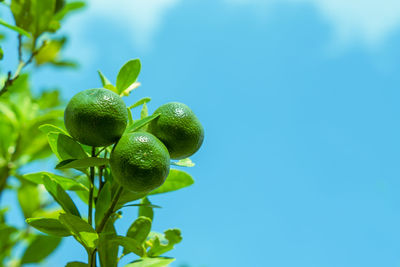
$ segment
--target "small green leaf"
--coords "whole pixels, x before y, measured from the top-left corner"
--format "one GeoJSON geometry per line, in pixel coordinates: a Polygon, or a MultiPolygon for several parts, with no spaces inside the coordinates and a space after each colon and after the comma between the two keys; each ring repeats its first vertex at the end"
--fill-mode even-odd
{"type": "Polygon", "coordinates": [[[145,104],[144,102],[142,107],[141,114],[141,119],[147,118],[148,116],[148,110],[146,102],[145,104]]]}
{"type": "Polygon", "coordinates": [[[80,214],[78,210],[73,201],[60,185],[54,180],[53,180],[48,177],[44,177],[43,182],[44,180],[44,185],[47,191],[51,194],[54,199],[64,210],[65,211],[69,213],[80,217],[80,214]]]}
{"type": "Polygon", "coordinates": [[[150,192],[149,195],[152,195],[164,193],[178,190],[185,187],[192,185],[194,182],[193,178],[187,173],[183,171],[180,170],[170,169],[169,175],[163,185],[158,188],[155,190],[150,192]]]}
{"type": "Polygon", "coordinates": [[[48,218],[30,218],[26,219],[26,221],[29,225],[44,233],[55,236],[63,237],[70,236],[71,234],[67,228],[63,225],[60,223],[58,219],[48,218]]]}
{"type": "Polygon", "coordinates": [[[132,105],[128,107],[130,108],[128,109],[132,109],[139,106],[149,102],[151,101],[151,98],[149,97],[145,97],[141,99],[132,105]]]}
{"type": "Polygon", "coordinates": [[[45,259],[48,256],[57,248],[61,241],[61,238],[57,237],[41,235],[37,235],[29,245],[26,249],[22,257],[21,262],[23,264],[34,263],[38,263],[45,259]]]}
{"type": "Polygon", "coordinates": [[[127,237],[119,236],[117,236],[112,239],[112,242],[114,242],[123,247],[124,247],[125,250],[132,252],[141,257],[142,256],[145,254],[145,250],[141,243],[137,242],[135,239],[127,237]]]}
{"type": "Polygon", "coordinates": [[[55,14],[54,18],[57,20],[62,20],[65,16],[74,11],[80,10],[81,9],[85,7],[85,3],[81,1],[77,1],[73,2],[70,2],[66,3],[62,9],[58,12],[55,14]]]}
{"type": "Polygon", "coordinates": [[[68,262],[66,266],[64,267],[88,267],[88,264],[81,262],[73,261],[75,262],[68,262]]]}
{"type": "Polygon", "coordinates": [[[57,164],[56,169],[65,169],[69,168],[84,169],[91,167],[107,165],[109,161],[109,160],[105,158],[89,157],[88,158],[78,159],[70,159],[64,160],[57,164]]]}
{"type": "Polygon", "coordinates": [[[114,267],[118,267],[117,266],[118,251],[119,247],[117,243],[111,241],[113,238],[117,236],[116,231],[114,225],[114,220],[110,219],[107,222],[105,227],[103,231],[99,235],[98,249],[100,261],[100,266],[114,267]]]}
{"type": "Polygon", "coordinates": [[[70,137],[64,134],[60,133],[51,132],[46,136],[48,136],[48,140],[51,148],[52,150],[56,155],[59,160],[74,159],[78,159],[87,158],[88,156],[87,155],[81,146],[74,140],[70,137]]]}
{"type": "Polygon", "coordinates": [[[195,165],[190,158],[184,158],[186,159],[182,159],[176,162],[171,162],[171,165],[174,165],[184,167],[194,167],[195,165]]]}
{"type": "Polygon", "coordinates": [[[131,110],[128,108],[127,107],[128,115],[128,126],[132,125],[134,121],[133,122],[133,118],[131,110]]]}
{"type": "Polygon", "coordinates": [[[182,239],[180,230],[178,229],[169,229],[164,232],[165,240],[166,238],[167,242],[166,244],[161,243],[159,237],[157,236],[153,239],[149,240],[149,243],[151,243],[151,247],[149,251],[148,252],[148,256],[152,257],[157,256],[159,256],[173,249],[175,244],[176,244],[180,243],[182,239]]]}
{"type": "Polygon", "coordinates": [[[40,195],[37,185],[32,184],[32,183],[25,182],[21,184],[21,185],[18,189],[17,194],[19,203],[22,210],[25,218],[27,218],[32,217],[32,216],[36,210],[37,211],[41,206],[40,195]]]}
{"type": "Polygon", "coordinates": [[[111,201],[111,184],[110,182],[106,182],[102,188],[97,199],[96,205],[95,216],[95,222],[96,228],[98,225],[104,217],[105,214],[110,205],[111,201]]]}
{"type": "Polygon", "coordinates": [[[146,193],[138,193],[127,190],[123,190],[120,197],[118,201],[117,207],[121,207],[125,204],[142,198],[148,194],[146,193]]]}
{"type": "Polygon", "coordinates": [[[134,122],[134,123],[126,128],[126,132],[133,132],[141,128],[153,120],[157,118],[161,114],[157,113],[139,120],[134,122]]]}
{"type": "Polygon", "coordinates": [[[2,25],[20,34],[24,35],[29,38],[31,38],[31,36],[28,32],[21,28],[20,27],[9,24],[3,20],[1,18],[0,20],[0,25],[2,25]]]}
{"type": "Polygon", "coordinates": [[[99,69],[98,72],[98,73],[103,87],[107,85],[112,85],[112,84],[99,69]]]}
{"type": "Polygon", "coordinates": [[[141,206],[139,206],[138,214],[138,218],[139,217],[143,216],[148,218],[151,220],[153,220],[154,216],[154,213],[153,208],[152,208],[147,205],[151,205],[151,204],[150,200],[146,197],[141,199],[141,204],[145,204],[141,206]]]}
{"type": "Polygon", "coordinates": [[[87,222],[76,216],[69,214],[60,214],[59,219],[62,224],[68,228],[77,241],[83,245],[87,250],[92,251],[97,247],[99,237],[97,233],[87,222]]]}
{"type": "Polygon", "coordinates": [[[4,52],[1,46],[0,49],[0,59],[1,61],[4,57],[4,52]]]}
{"type": "Polygon", "coordinates": [[[157,257],[153,258],[142,258],[135,261],[134,262],[127,265],[124,266],[126,267],[166,267],[170,265],[175,260],[174,258],[160,257],[157,257]]]}
{"type": "Polygon", "coordinates": [[[49,132],[60,133],[68,136],[67,132],[66,132],[62,129],[54,125],[50,124],[44,124],[39,127],[39,130],[46,134],[51,133],[49,132]]]}
{"type": "MultiPolygon", "coordinates": [[[[13,236],[16,232],[17,233],[18,230],[15,228],[6,224],[2,223],[1,225],[0,223],[0,254],[8,254],[8,253],[10,250],[10,245],[12,248],[13,244],[13,240],[12,242],[13,236]]],[[[1,259],[1,255],[0,257],[1,259]]]]}
{"type": "Polygon", "coordinates": [[[162,207],[157,205],[151,204],[129,204],[127,205],[122,206],[125,207],[141,207],[141,206],[145,207],[156,208],[160,208],[162,207]]]}
{"type": "MultiPolygon", "coordinates": [[[[151,230],[151,228],[152,222],[150,218],[141,216],[143,217],[138,217],[132,224],[128,230],[127,234],[125,235],[128,237],[136,240],[138,244],[141,244],[142,246],[151,230]]],[[[125,248],[123,254],[127,254],[128,251],[125,248]]]]}
{"type": "Polygon", "coordinates": [[[25,179],[36,184],[43,184],[45,179],[43,178],[48,177],[54,180],[65,190],[80,191],[84,191],[88,192],[89,190],[86,186],[73,179],[68,178],[51,173],[47,172],[40,172],[36,173],[26,174],[22,176],[25,179]]]}
{"type": "Polygon", "coordinates": [[[139,75],[141,67],[141,64],[139,59],[135,59],[129,61],[123,65],[118,74],[117,79],[116,85],[119,94],[126,90],[135,83],[139,75]]]}

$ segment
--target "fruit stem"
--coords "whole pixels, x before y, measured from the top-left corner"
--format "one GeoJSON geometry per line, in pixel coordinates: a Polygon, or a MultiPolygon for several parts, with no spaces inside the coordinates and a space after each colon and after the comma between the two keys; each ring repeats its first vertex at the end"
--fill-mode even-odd
{"type": "Polygon", "coordinates": [[[96,265],[95,261],[96,255],[96,250],[92,251],[89,250],[87,251],[88,255],[88,267],[95,267],[96,265]]]}
{"type": "MultiPolygon", "coordinates": [[[[104,170],[106,166],[102,165],[104,166],[99,166],[99,193],[100,193],[105,182],[104,183],[103,176],[104,170]]],[[[107,158],[107,149],[104,153],[104,158],[107,158]]]]}
{"type": "Polygon", "coordinates": [[[123,190],[122,186],[119,186],[116,193],[115,193],[114,197],[110,206],[106,212],[100,223],[98,228],[95,230],[99,233],[102,232],[102,231],[106,224],[109,218],[114,211],[115,207],[117,204],[120,196],[123,190]]]}
{"type": "MultiPolygon", "coordinates": [[[[92,226],[93,208],[93,199],[94,183],[95,169],[94,167],[90,167],[90,185],[89,194],[88,217],[88,223],[92,226]]],[[[95,157],[96,155],[96,148],[94,147],[92,147],[92,154],[91,152],[92,157],[95,157]]]]}

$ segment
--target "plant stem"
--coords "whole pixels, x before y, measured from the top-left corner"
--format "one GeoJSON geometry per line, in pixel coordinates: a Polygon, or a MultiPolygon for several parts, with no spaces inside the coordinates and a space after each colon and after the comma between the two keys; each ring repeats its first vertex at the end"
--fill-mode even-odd
{"type": "Polygon", "coordinates": [[[31,54],[27,61],[24,62],[22,58],[22,36],[18,34],[18,57],[19,63],[13,75],[11,71],[10,70],[7,74],[7,78],[3,86],[0,90],[0,96],[1,96],[8,91],[8,87],[12,85],[15,80],[19,77],[21,70],[31,63],[32,62],[34,58],[46,44],[46,42],[43,42],[42,46],[41,46],[37,49],[36,50],[37,41],[36,37],[33,41],[32,53],[31,54]]]}
{"type": "Polygon", "coordinates": [[[6,186],[7,182],[7,178],[8,178],[10,173],[10,169],[8,165],[8,164],[0,168],[0,201],[1,199],[2,192],[6,186]]]}
{"type": "MultiPolygon", "coordinates": [[[[94,167],[90,167],[90,182],[89,197],[88,202],[89,200],[88,211],[88,223],[92,226],[93,208],[93,197],[94,185],[95,169],[94,167]]],[[[94,147],[92,147],[92,154],[91,152],[92,157],[95,157],[96,153],[96,148],[94,147]]]]}
{"type": "Polygon", "coordinates": [[[114,197],[110,206],[106,212],[100,223],[98,228],[96,230],[99,234],[103,230],[109,218],[114,211],[115,207],[117,204],[120,196],[123,190],[122,186],[119,186],[116,193],[115,193],[114,197]]]}
{"type": "Polygon", "coordinates": [[[87,252],[88,254],[88,267],[92,267],[94,266],[94,262],[95,254],[93,250],[93,252],[88,250],[87,252]]]}
{"type": "MultiPolygon", "coordinates": [[[[103,166],[99,166],[99,194],[105,182],[103,179],[103,174],[104,170],[106,167],[104,164],[103,166]]],[[[107,158],[107,150],[105,150],[104,154],[104,158],[107,158]]]]}

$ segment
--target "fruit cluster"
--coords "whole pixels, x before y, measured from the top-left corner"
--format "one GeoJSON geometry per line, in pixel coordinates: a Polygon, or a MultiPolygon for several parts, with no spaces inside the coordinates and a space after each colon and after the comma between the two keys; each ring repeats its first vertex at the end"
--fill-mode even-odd
{"type": "Polygon", "coordinates": [[[110,166],[113,177],[123,188],[139,193],[149,192],[162,185],[168,175],[170,164],[170,159],[182,159],[193,155],[201,146],[204,136],[204,131],[201,123],[189,107],[184,104],[176,102],[167,103],[159,107],[154,113],[159,115],[149,123],[147,129],[132,132],[126,131],[129,115],[128,110],[122,98],[117,94],[109,90],[101,88],[99,89],[90,89],[80,92],[73,97],[67,105],[64,115],[65,126],[70,135],[82,144],[94,147],[103,147],[115,144],[110,157],[110,166]]]}

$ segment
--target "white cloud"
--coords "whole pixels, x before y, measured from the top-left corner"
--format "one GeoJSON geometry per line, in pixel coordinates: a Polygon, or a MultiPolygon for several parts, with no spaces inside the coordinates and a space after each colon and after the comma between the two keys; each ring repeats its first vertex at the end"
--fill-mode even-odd
{"type": "Polygon", "coordinates": [[[394,31],[400,27],[400,0],[224,0],[226,3],[237,5],[261,5],[265,6],[275,3],[301,3],[310,4],[314,6],[332,26],[335,33],[335,40],[341,43],[349,43],[361,41],[368,46],[373,47],[380,44],[394,31]]]}
{"type": "Polygon", "coordinates": [[[121,25],[125,25],[130,32],[129,33],[132,37],[132,41],[142,49],[144,49],[151,45],[153,38],[160,26],[167,12],[172,8],[177,5],[180,0],[116,0],[112,1],[108,0],[90,0],[89,5],[89,9],[88,11],[91,15],[103,17],[107,20],[114,21],[121,25]]]}

